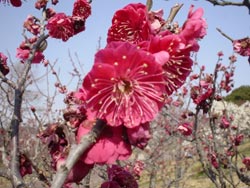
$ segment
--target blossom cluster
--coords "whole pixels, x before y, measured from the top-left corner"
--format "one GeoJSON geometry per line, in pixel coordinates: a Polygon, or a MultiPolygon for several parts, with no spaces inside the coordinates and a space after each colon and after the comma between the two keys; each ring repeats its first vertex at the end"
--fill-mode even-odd
{"type": "MultiPolygon", "coordinates": [[[[163,11],[148,11],[146,5],[138,3],[136,4],[130,4],[115,12],[111,26],[108,31],[106,48],[98,50],[95,56],[93,67],[83,80],[82,86],[78,91],[70,93],[65,101],[68,106],[65,111],[64,116],[69,126],[75,129],[77,142],[80,143],[83,136],[89,133],[96,122],[100,119],[105,122],[105,126],[100,136],[93,145],[81,156],[80,161],[85,164],[108,164],[112,165],[115,161],[128,159],[132,153],[132,147],[145,148],[151,136],[150,131],[150,123],[167,102],[167,98],[184,83],[192,68],[193,62],[190,56],[192,52],[199,51],[198,39],[203,38],[206,33],[206,21],[202,18],[204,10],[200,8],[196,10],[191,5],[187,19],[182,27],[175,25],[175,29],[166,27],[169,23],[163,19],[163,11]]],[[[185,135],[191,135],[191,128],[185,124],[178,129],[185,135]]],[[[103,185],[103,187],[109,184],[116,184],[112,181],[103,185]]]]}

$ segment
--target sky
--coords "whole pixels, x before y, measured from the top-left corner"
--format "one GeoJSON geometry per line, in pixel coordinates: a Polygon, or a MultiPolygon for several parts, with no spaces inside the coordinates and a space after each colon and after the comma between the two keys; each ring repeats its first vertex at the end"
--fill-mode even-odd
{"type": "MultiPolygon", "coordinates": [[[[198,52],[197,59],[200,65],[205,65],[208,72],[212,73],[217,59],[217,53],[222,50],[224,54],[224,63],[228,63],[228,58],[233,52],[231,42],[216,31],[217,26],[233,39],[239,39],[250,35],[250,16],[246,7],[236,7],[232,6],[222,7],[214,6],[204,0],[154,0],[153,10],[164,9],[164,18],[167,18],[170,8],[177,3],[185,3],[175,19],[181,26],[187,16],[189,8],[191,4],[195,5],[195,8],[202,7],[205,13],[204,16],[208,24],[207,36],[200,42],[200,51],[198,52]]],[[[52,62],[57,61],[57,67],[60,71],[64,82],[67,83],[68,76],[72,69],[70,61],[69,52],[74,59],[76,53],[82,65],[82,74],[86,74],[91,69],[97,48],[100,40],[101,48],[105,47],[106,43],[106,37],[108,29],[111,25],[112,18],[115,11],[122,8],[129,3],[146,2],[146,0],[92,0],[92,14],[88,19],[86,23],[86,30],[64,42],[56,39],[48,39],[48,45],[47,49],[44,53],[45,57],[52,62]]],[[[0,52],[6,53],[10,54],[11,60],[18,63],[18,61],[15,57],[16,49],[23,40],[22,31],[22,26],[23,22],[29,14],[35,15],[40,19],[41,15],[40,11],[34,8],[35,0],[28,0],[22,4],[22,8],[16,8],[0,3],[0,23],[1,27],[0,34],[0,52]]],[[[250,67],[246,57],[242,57],[238,56],[238,61],[236,62],[235,81],[235,88],[244,85],[250,85],[250,67]]],[[[58,12],[64,12],[70,16],[72,11],[73,0],[59,0],[58,5],[52,7],[58,12]]],[[[43,65],[34,65],[33,69],[39,70],[43,69],[43,65]]]]}

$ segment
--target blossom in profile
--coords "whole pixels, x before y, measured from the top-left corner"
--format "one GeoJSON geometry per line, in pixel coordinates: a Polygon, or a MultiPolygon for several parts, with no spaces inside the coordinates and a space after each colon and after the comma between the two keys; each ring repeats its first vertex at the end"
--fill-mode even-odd
{"type": "Polygon", "coordinates": [[[250,157],[244,157],[242,160],[242,162],[245,166],[247,170],[250,170],[250,157]]]}
{"type": "Polygon", "coordinates": [[[192,134],[193,126],[189,123],[186,122],[181,124],[177,127],[177,129],[182,135],[186,136],[190,136],[192,134]]]}
{"type": "Polygon", "coordinates": [[[0,2],[6,3],[10,4],[9,3],[14,7],[21,7],[22,3],[22,1],[20,0],[0,0],[0,2]]]}
{"type": "Polygon", "coordinates": [[[68,126],[70,126],[72,128],[77,128],[86,118],[86,111],[85,102],[86,94],[84,90],[83,89],[79,89],[78,91],[68,93],[65,98],[64,101],[67,105],[67,109],[66,107],[63,111],[63,116],[68,126]]]}
{"type": "Polygon", "coordinates": [[[150,130],[150,126],[148,122],[146,123],[145,123],[133,128],[130,128],[126,129],[127,134],[128,138],[130,144],[137,147],[141,149],[143,149],[147,146],[148,142],[151,137],[150,130]]]}
{"type": "Polygon", "coordinates": [[[126,42],[112,42],[104,49],[97,52],[92,69],[84,79],[83,86],[87,93],[86,108],[87,106],[87,114],[89,119],[101,119],[106,120],[108,125],[113,126],[123,125],[129,128],[135,127],[143,123],[153,120],[156,115],[164,104],[164,100],[165,88],[163,80],[163,71],[160,65],[156,63],[154,56],[151,54],[139,49],[133,44],[126,42]]]}
{"type": "Polygon", "coordinates": [[[138,4],[130,4],[119,10],[114,14],[112,21],[112,26],[109,28],[107,41],[108,43],[112,41],[129,41],[129,42],[137,44],[142,41],[149,40],[151,27],[150,29],[150,23],[148,19],[148,14],[147,9],[145,5],[140,3],[136,3],[138,4]]]}
{"type": "Polygon", "coordinates": [[[74,5],[72,15],[74,17],[79,17],[83,19],[84,20],[86,20],[89,16],[91,13],[91,7],[89,3],[90,2],[88,2],[85,0],[76,0],[74,3],[74,5]]]}
{"type": "Polygon", "coordinates": [[[229,120],[228,119],[224,114],[221,119],[220,126],[220,128],[224,129],[229,128],[230,124],[229,120]]]}
{"type": "Polygon", "coordinates": [[[28,16],[24,22],[23,27],[24,25],[24,28],[28,30],[30,32],[35,35],[38,35],[40,31],[40,26],[37,22],[36,18],[34,16],[30,15],[28,15],[28,16]]]}
{"type": "MultiPolygon", "coordinates": [[[[28,59],[30,58],[30,54],[32,47],[32,45],[36,42],[38,38],[37,37],[33,37],[28,39],[28,42],[23,41],[17,49],[16,53],[16,57],[20,59],[21,59],[22,63],[28,59]]],[[[34,54],[34,56],[32,60],[32,63],[40,63],[43,59],[44,61],[44,56],[42,52],[44,50],[39,48],[34,54]]],[[[45,45],[44,46],[46,49],[46,41],[43,41],[45,45]]],[[[43,45],[41,45],[41,48],[43,48],[43,45]]]]}
{"type": "MultiPolygon", "coordinates": [[[[124,127],[122,126],[117,127],[105,126],[105,127],[100,136],[96,141],[81,157],[81,159],[84,163],[89,164],[111,164],[115,162],[117,160],[124,160],[128,158],[131,154],[132,152],[130,144],[129,144],[123,139],[124,135],[124,127]]],[[[83,136],[87,134],[92,128],[94,122],[92,121],[86,120],[79,126],[77,134],[77,138],[78,144],[83,136]]]]}
{"type": "Polygon", "coordinates": [[[51,165],[56,171],[57,162],[60,158],[65,157],[65,153],[67,153],[67,150],[68,142],[65,135],[62,127],[57,123],[53,123],[51,124],[47,124],[47,128],[39,133],[37,136],[41,141],[42,143],[47,145],[51,156],[52,162],[51,160],[51,165]]]}
{"type": "Polygon", "coordinates": [[[0,52],[0,72],[4,73],[3,74],[3,75],[7,75],[9,72],[9,67],[7,65],[7,59],[8,59],[4,54],[0,52]]]}
{"type": "Polygon", "coordinates": [[[206,34],[207,24],[204,18],[203,19],[204,10],[201,8],[194,10],[194,6],[192,4],[191,7],[190,7],[187,19],[183,25],[181,29],[180,34],[187,42],[191,44],[195,44],[197,39],[199,39],[203,38],[206,34]]]}
{"type": "Polygon", "coordinates": [[[219,169],[219,163],[218,162],[217,155],[214,153],[208,153],[207,157],[209,162],[210,162],[213,167],[217,169],[218,167],[219,169]]]}
{"type": "Polygon", "coordinates": [[[21,154],[19,158],[20,166],[20,173],[22,177],[23,177],[28,174],[32,174],[32,166],[30,161],[25,154],[21,154]]]}
{"type": "Polygon", "coordinates": [[[39,10],[46,7],[46,6],[48,2],[48,0],[37,0],[35,4],[35,8],[39,10]]]}
{"type": "Polygon", "coordinates": [[[101,186],[101,188],[121,188],[125,187],[134,188],[138,188],[138,184],[136,181],[134,176],[127,171],[121,167],[117,165],[113,165],[110,167],[108,167],[108,181],[103,183],[101,186]]]}
{"type": "Polygon", "coordinates": [[[157,63],[158,63],[162,66],[164,73],[164,79],[166,87],[166,91],[168,95],[170,95],[180,87],[183,85],[186,79],[189,75],[190,74],[193,63],[192,59],[190,57],[190,53],[191,49],[190,48],[180,36],[176,35],[166,35],[168,36],[158,37],[153,37],[149,45],[149,52],[153,53],[156,58],[157,63]]]}
{"type": "Polygon", "coordinates": [[[48,29],[49,33],[49,35],[53,38],[61,39],[65,42],[66,41],[71,37],[74,35],[74,31],[73,22],[70,16],[68,16],[63,13],[57,13],[49,19],[46,28],[48,29]]]}
{"type": "Polygon", "coordinates": [[[150,25],[151,30],[152,34],[158,34],[161,30],[162,28],[166,23],[163,17],[163,13],[164,15],[163,9],[159,9],[161,10],[154,11],[150,11],[148,14],[150,25]]]}
{"type": "Polygon", "coordinates": [[[242,39],[236,40],[233,41],[233,46],[234,52],[235,52],[241,55],[242,56],[250,56],[250,38],[248,37],[242,39]]]}

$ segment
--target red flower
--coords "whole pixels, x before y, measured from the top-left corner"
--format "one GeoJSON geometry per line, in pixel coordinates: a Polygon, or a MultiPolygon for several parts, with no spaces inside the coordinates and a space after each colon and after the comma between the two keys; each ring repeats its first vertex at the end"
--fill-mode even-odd
{"type": "Polygon", "coordinates": [[[4,54],[0,52],[0,72],[4,73],[3,74],[3,75],[7,75],[9,72],[9,67],[7,65],[7,59],[8,59],[4,54]]]}
{"type": "Polygon", "coordinates": [[[66,139],[65,135],[63,131],[63,128],[58,125],[60,124],[55,123],[53,124],[48,124],[46,129],[38,134],[37,137],[40,138],[43,144],[47,144],[52,160],[51,163],[51,165],[55,170],[56,168],[57,161],[61,158],[64,157],[67,152],[68,141],[66,139]]]}
{"type": "Polygon", "coordinates": [[[48,20],[48,23],[46,27],[49,31],[49,35],[54,38],[61,39],[64,41],[66,41],[71,37],[74,35],[74,30],[73,23],[71,17],[67,16],[63,13],[57,13],[48,20]]]}
{"type": "Polygon", "coordinates": [[[123,168],[116,165],[112,165],[111,167],[108,167],[108,177],[109,181],[108,182],[104,182],[101,186],[101,188],[121,188],[125,187],[134,188],[138,188],[138,185],[134,177],[127,171],[123,169],[123,168]]]}
{"type": "Polygon", "coordinates": [[[11,3],[12,6],[16,7],[20,7],[22,5],[22,1],[20,0],[0,0],[0,2],[7,3],[5,2],[10,3],[11,3]]]}
{"type": "Polygon", "coordinates": [[[162,65],[164,72],[164,79],[165,81],[167,94],[170,95],[176,90],[183,85],[187,77],[190,73],[193,62],[190,57],[190,49],[188,44],[186,47],[185,41],[184,41],[177,35],[168,35],[164,37],[154,37],[151,42],[149,46],[149,51],[155,55],[156,57],[157,62],[162,65]],[[160,59],[159,57],[160,54],[160,59]]]}
{"type": "Polygon", "coordinates": [[[126,6],[122,9],[117,11],[114,16],[112,20],[112,26],[109,28],[107,41],[108,43],[112,41],[128,41],[132,43],[136,43],[136,44],[142,41],[149,40],[150,32],[150,24],[148,20],[148,14],[146,6],[140,3],[136,4],[130,4],[126,6]]]}
{"type": "MultiPolygon", "coordinates": [[[[23,64],[24,62],[24,61],[28,59],[30,55],[30,52],[32,48],[34,43],[37,41],[37,36],[30,38],[29,37],[28,42],[25,42],[25,41],[20,44],[19,48],[17,48],[16,57],[22,60],[23,64]]],[[[32,63],[40,63],[43,59],[44,61],[44,56],[42,52],[45,49],[42,49],[42,48],[46,48],[46,41],[43,41],[45,45],[40,45],[41,47],[41,49],[40,48],[36,51],[32,60],[32,63]]]]}
{"type": "Polygon", "coordinates": [[[23,25],[24,27],[25,28],[30,32],[35,35],[38,35],[40,31],[40,25],[36,23],[36,19],[31,15],[28,15],[28,16],[25,21],[23,25]]]}
{"type": "Polygon", "coordinates": [[[233,138],[233,142],[235,146],[239,146],[242,142],[244,138],[244,135],[242,134],[240,134],[238,135],[233,138]]]}
{"type": "Polygon", "coordinates": [[[209,153],[207,156],[208,157],[208,161],[212,164],[213,167],[217,169],[218,167],[219,169],[219,165],[218,160],[216,154],[209,153]]]}
{"type": "MultiPolygon", "coordinates": [[[[100,136],[92,147],[87,150],[82,156],[81,159],[84,163],[88,164],[92,164],[96,163],[101,164],[109,164],[113,163],[117,160],[124,160],[128,158],[131,154],[132,151],[130,145],[126,143],[123,139],[123,131],[124,127],[120,126],[118,127],[114,127],[106,126],[104,130],[102,132],[100,136]]],[[[77,141],[80,142],[82,136],[86,134],[91,130],[93,122],[91,121],[85,120],[79,127],[77,134],[77,141]]]]}
{"type": "Polygon", "coordinates": [[[22,154],[21,154],[19,158],[20,164],[20,173],[22,177],[23,177],[28,174],[32,174],[32,166],[30,161],[27,157],[26,155],[22,154]]]}
{"type": "Polygon", "coordinates": [[[130,128],[126,129],[128,138],[130,144],[135,146],[141,149],[143,149],[147,146],[148,142],[151,137],[150,130],[150,126],[148,122],[146,123],[133,128],[130,128]]]}
{"type": "Polygon", "coordinates": [[[84,90],[80,89],[79,91],[75,92],[71,92],[67,95],[65,100],[63,101],[68,105],[67,107],[63,112],[63,116],[67,123],[70,127],[75,128],[79,126],[86,118],[86,112],[85,103],[86,94],[84,90]]]}
{"type": "Polygon", "coordinates": [[[37,0],[35,4],[35,8],[36,8],[40,10],[41,8],[45,8],[48,2],[48,0],[37,0]]]}
{"type": "Polygon", "coordinates": [[[221,118],[220,128],[224,129],[229,128],[230,124],[230,123],[227,118],[228,117],[224,116],[221,118]]]}
{"type": "Polygon", "coordinates": [[[236,40],[234,40],[233,43],[233,48],[235,52],[243,56],[250,56],[250,38],[247,37],[242,39],[236,40]]]}
{"type": "Polygon", "coordinates": [[[163,17],[163,9],[161,9],[157,11],[150,11],[148,14],[149,20],[150,22],[150,26],[152,34],[156,34],[160,32],[162,28],[162,25],[163,27],[166,23],[163,17]]]}
{"type": "Polygon", "coordinates": [[[242,162],[245,166],[247,169],[248,170],[250,170],[250,157],[244,157],[242,161],[242,162]]]}
{"type": "Polygon", "coordinates": [[[188,41],[194,41],[192,40],[203,38],[206,34],[206,30],[207,26],[206,22],[202,17],[204,13],[204,12],[202,8],[198,8],[197,10],[193,11],[194,6],[192,5],[189,10],[188,17],[185,23],[184,23],[180,34],[188,41]]]}
{"type": "Polygon", "coordinates": [[[92,69],[84,79],[83,86],[87,92],[87,114],[90,119],[105,119],[110,126],[118,126],[123,124],[129,128],[135,127],[141,124],[152,120],[164,104],[164,97],[163,95],[165,92],[162,74],[162,67],[156,63],[153,55],[137,48],[136,46],[126,42],[113,42],[104,49],[99,51],[96,55],[94,65],[92,69]]]}
{"type": "Polygon", "coordinates": [[[74,4],[72,15],[74,17],[79,17],[84,20],[86,20],[89,16],[91,13],[91,7],[89,3],[85,0],[76,0],[74,4]]]}
{"type": "MultiPolygon", "coordinates": [[[[30,54],[30,50],[29,49],[25,49],[17,48],[16,57],[18,57],[18,58],[23,60],[24,61],[28,59],[30,54]]],[[[35,55],[32,61],[32,63],[39,63],[44,59],[44,55],[40,52],[35,52],[35,55]]]]}
{"type": "Polygon", "coordinates": [[[192,125],[189,123],[182,123],[184,124],[179,125],[177,129],[177,130],[181,132],[182,135],[186,136],[190,136],[192,133],[192,125]]]}

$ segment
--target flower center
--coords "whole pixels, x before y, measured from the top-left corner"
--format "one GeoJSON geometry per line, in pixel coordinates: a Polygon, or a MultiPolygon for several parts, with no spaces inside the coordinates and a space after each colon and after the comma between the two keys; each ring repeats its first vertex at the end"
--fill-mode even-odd
{"type": "Polygon", "coordinates": [[[132,90],[132,83],[130,81],[124,80],[120,80],[117,85],[118,89],[121,93],[130,93],[132,90]]]}

